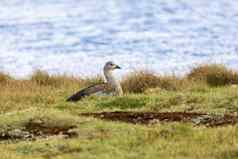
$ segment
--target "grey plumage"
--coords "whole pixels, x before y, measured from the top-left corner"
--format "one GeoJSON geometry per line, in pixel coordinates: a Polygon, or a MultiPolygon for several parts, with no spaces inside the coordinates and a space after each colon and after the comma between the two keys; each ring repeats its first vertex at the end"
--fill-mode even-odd
{"type": "Polygon", "coordinates": [[[123,93],[119,82],[113,77],[112,72],[112,71],[116,69],[120,69],[120,67],[119,66],[114,64],[114,63],[109,61],[109,62],[106,63],[104,67],[104,74],[107,82],[105,83],[101,83],[92,85],[77,92],[68,98],[67,101],[75,102],[83,98],[83,97],[91,95],[97,93],[112,93],[116,95],[122,95],[123,93]]]}
{"type": "Polygon", "coordinates": [[[98,84],[92,85],[77,92],[68,98],[67,101],[77,101],[84,97],[88,96],[92,94],[100,92],[105,93],[108,91],[106,90],[110,91],[107,89],[110,89],[109,85],[106,83],[100,83],[102,84],[98,84]]]}

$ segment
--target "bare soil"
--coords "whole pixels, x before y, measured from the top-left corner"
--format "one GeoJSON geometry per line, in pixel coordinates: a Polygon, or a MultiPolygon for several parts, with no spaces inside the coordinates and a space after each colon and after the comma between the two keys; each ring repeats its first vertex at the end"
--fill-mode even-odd
{"type": "Polygon", "coordinates": [[[196,125],[204,125],[210,127],[214,127],[228,125],[233,125],[238,123],[238,116],[234,115],[224,114],[226,115],[220,115],[210,114],[195,112],[123,112],[120,111],[116,112],[109,112],[89,113],[83,113],[79,115],[84,116],[90,116],[101,119],[105,120],[116,121],[120,121],[135,124],[151,124],[159,122],[190,122],[196,125]]]}

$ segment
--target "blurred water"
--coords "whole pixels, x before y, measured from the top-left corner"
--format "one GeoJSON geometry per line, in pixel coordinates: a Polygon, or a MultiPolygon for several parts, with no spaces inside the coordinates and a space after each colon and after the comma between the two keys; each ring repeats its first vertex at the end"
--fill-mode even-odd
{"type": "Polygon", "coordinates": [[[124,68],[119,74],[123,74],[130,71],[141,68],[154,70],[161,73],[167,72],[172,73],[183,73],[189,70],[194,64],[215,62],[222,63],[234,68],[238,68],[238,1],[232,0],[215,0],[211,1],[205,0],[194,1],[188,0],[103,0],[0,0],[0,71],[5,71],[17,77],[25,77],[30,74],[36,69],[40,69],[45,70],[51,73],[64,73],[76,75],[86,75],[99,74],[104,63],[108,60],[113,60],[124,68]]]}

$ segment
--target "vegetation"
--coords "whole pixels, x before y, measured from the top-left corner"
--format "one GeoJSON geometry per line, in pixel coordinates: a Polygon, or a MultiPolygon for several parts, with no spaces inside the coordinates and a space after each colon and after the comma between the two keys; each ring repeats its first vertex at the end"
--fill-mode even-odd
{"type": "Polygon", "coordinates": [[[134,72],[126,76],[122,82],[122,86],[124,91],[131,93],[141,93],[150,88],[155,88],[159,87],[163,89],[170,90],[175,90],[179,89],[181,83],[182,84],[183,82],[184,81],[174,76],[160,76],[155,74],[155,73],[148,71],[137,71],[139,72],[134,72]]]}
{"type": "Polygon", "coordinates": [[[49,86],[58,87],[70,85],[73,83],[76,84],[82,84],[84,80],[73,77],[68,77],[65,75],[52,75],[50,76],[47,72],[39,70],[36,70],[31,77],[31,79],[30,81],[40,86],[49,86]]]}
{"type": "Polygon", "coordinates": [[[28,80],[16,80],[4,74],[0,74],[0,151],[2,159],[51,159],[106,158],[148,158],[201,159],[205,158],[218,159],[235,159],[238,155],[238,125],[230,125],[215,127],[197,126],[192,123],[180,122],[165,122],[157,121],[153,124],[146,125],[102,120],[89,117],[83,117],[80,113],[101,112],[128,111],[179,112],[197,112],[223,115],[224,114],[236,115],[238,110],[238,93],[236,83],[238,78],[236,72],[219,65],[207,65],[196,67],[187,75],[182,78],[171,76],[162,76],[146,71],[133,73],[125,77],[122,81],[123,88],[126,92],[126,96],[120,97],[94,96],[88,97],[76,103],[71,103],[64,101],[67,97],[76,91],[96,81],[102,81],[102,78],[96,77],[92,79],[84,79],[62,75],[57,75],[51,76],[44,72],[38,71],[28,80]]]}
{"type": "Polygon", "coordinates": [[[4,73],[0,73],[0,84],[5,84],[12,79],[11,78],[9,75],[8,75],[4,73]]]}
{"type": "Polygon", "coordinates": [[[222,86],[230,84],[238,84],[238,72],[236,72],[232,70],[226,68],[225,66],[217,64],[214,64],[210,65],[202,65],[195,68],[188,74],[188,78],[191,79],[203,81],[210,85],[211,86],[222,86]]]}

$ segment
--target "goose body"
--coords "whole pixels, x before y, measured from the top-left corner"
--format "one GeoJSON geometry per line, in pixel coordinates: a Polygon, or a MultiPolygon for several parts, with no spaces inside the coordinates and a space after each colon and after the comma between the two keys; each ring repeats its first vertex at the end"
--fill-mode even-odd
{"type": "Polygon", "coordinates": [[[118,96],[123,95],[123,92],[120,84],[113,75],[113,70],[118,69],[120,69],[120,67],[112,62],[110,61],[106,63],[103,70],[106,81],[105,83],[100,83],[92,85],[81,90],[77,92],[68,98],[67,101],[70,101],[75,102],[81,99],[86,96],[91,96],[89,95],[100,93],[107,94],[120,95],[118,96]]]}

